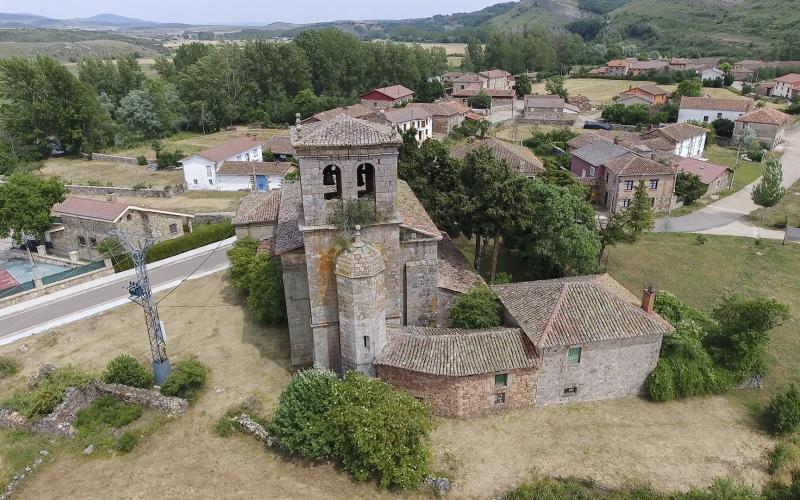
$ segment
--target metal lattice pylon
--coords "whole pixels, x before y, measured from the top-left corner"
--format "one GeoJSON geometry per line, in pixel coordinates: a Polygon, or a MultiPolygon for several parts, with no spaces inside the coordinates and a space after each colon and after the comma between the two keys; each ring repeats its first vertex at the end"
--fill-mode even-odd
{"type": "Polygon", "coordinates": [[[159,319],[157,304],[152,294],[146,263],[146,257],[148,249],[155,243],[156,238],[152,236],[143,236],[127,234],[121,231],[114,231],[114,235],[132,260],[136,274],[137,280],[130,283],[129,287],[130,299],[141,306],[144,310],[147,332],[151,350],[153,367],[156,385],[161,385],[171,372],[171,366],[166,351],[166,342],[163,323],[159,319]]]}

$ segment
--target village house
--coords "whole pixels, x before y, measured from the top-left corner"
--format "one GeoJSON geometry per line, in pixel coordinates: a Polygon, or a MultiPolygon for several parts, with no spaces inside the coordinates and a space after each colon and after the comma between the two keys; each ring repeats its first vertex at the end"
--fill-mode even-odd
{"type": "Polygon", "coordinates": [[[188,190],[220,190],[217,181],[217,171],[225,161],[234,161],[259,162],[263,161],[262,150],[262,141],[256,137],[250,135],[233,139],[223,144],[206,149],[181,160],[185,182],[188,190]]]}
{"type": "Polygon", "coordinates": [[[469,98],[476,96],[482,92],[487,94],[491,99],[491,105],[492,109],[506,109],[512,107],[515,96],[515,91],[508,89],[486,88],[480,87],[476,85],[472,85],[459,90],[454,89],[451,97],[465,106],[469,106],[469,98]]]}
{"type": "Polygon", "coordinates": [[[433,121],[432,114],[426,106],[420,106],[409,105],[402,108],[398,108],[382,109],[378,112],[367,115],[362,118],[368,121],[389,123],[393,126],[401,133],[406,132],[412,128],[416,130],[416,138],[418,142],[422,142],[432,137],[433,133],[433,121]]]}
{"type": "Polygon", "coordinates": [[[273,160],[285,162],[290,161],[296,156],[296,151],[291,147],[290,138],[286,135],[275,135],[271,137],[263,144],[264,156],[267,156],[267,151],[272,154],[272,158],[265,158],[268,160],[273,160]]]}
{"type": "Polygon", "coordinates": [[[373,108],[385,109],[400,106],[406,103],[413,101],[414,95],[414,91],[401,85],[394,85],[375,89],[361,95],[361,104],[369,108],[373,108]]]}
{"type": "Polygon", "coordinates": [[[625,104],[626,106],[631,104],[624,102],[626,98],[637,97],[645,100],[650,105],[665,105],[668,101],[668,92],[655,85],[642,85],[644,86],[635,87],[620,93],[620,98],[617,102],[625,104]]]}
{"type": "Polygon", "coordinates": [[[800,95],[800,74],[792,73],[776,78],[774,84],[771,95],[777,97],[781,97],[787,99],[792,99],[800,95]]]}
{"type": "Polygon", "coordinates": [[[301,121],[302,124],[312,123],[332,120],[340,116],[347,116],[355,118],[360,118],[376,111],[360,103],[358,103],[353,105],[335,108],[330,110],[320,112],[309,117],[301,121]]]}
{"type": "Polygon", "coordinates": [[[525,95],[524,102],[523,119],[531,121],[567,123],[570,124],[575,121],[580,110],[575,106],[567,103],[561,96],[555,95],[525,95]]]}
{"type": "Polygon", "coordinates": [[[515,144],[510,143],[493,137],[488,137],[483,139],[473,139],[463,146],[453,146],[451,149],[451,156],[456,159],[463,160],[466,155],[483,147],[490,149],[496,158],[506,160],[509,166],[513,170],[528,178],[533,178],[545,170],[541,161],[529,148],[515,144]]]}
{"type": "Polygon", "coordinates": [[[78,258],[84,260],[92,260],[103,256],[102,241],[111,236],[113,230],[154,238],[156,242],[168,240],[191,232],[193,215],[144,208],[117,203],[111,195],[107,201],[82,198],[70,196],[64,202],[54,205],[51,211],[54,218],[54,224],[46,233],[46,238],[52,245],[52,250],[55,254],[65,256],[75,251],[78,258]]]}
{"type": "Polygon", "coordinates": [[[428,403],[437,415],[466,416],[492,413],[513,408],[639,395],[657,360],[662,337],[673,329],[653,312],[654,289],[647,290],[641,304],[609,276],[595,276],[506,285],[494,287],[504,310],[504,326],[483,331],[448,328],[450,311],[456,296],[486,284],[449,239],[439,231],[407,184],[397,178],[397,160],[401,137],[393,126],[340,116],[334,120],[296,126],[291,130],[292,144],[297,151],[301,174],[299,182],[286,184],[281,193],[272,236],[260,241],[259,250],[281,259],[293,365],[316,365],[338,371],[357,370],[369,376],[377,376],[428,403]],[[376,219],[365,226],[342,227],[332,215],[345,203],[375,207],[376,219]]]}
{"type": "Polygon", "coordinates": [[[266,192],[253,192],[241,198],[235,217],[231,221],[235,229],[236,238],[250,237],[257,240],[264,240],[272,237],[277,220],[281,197],[280,189],[266,192]]]}
{"type": "Polygon", "coordinates": [[[291,163],[285,162],[239,161],[224,161],[218,168],[215,174],[215,185],[217,191],[247,191],[251,190],[262,191],[281,189],[283,178],[293,167],[291,163]]]}
{"type": "Polygon", "coordinates": [[[783,142],[785,130],[793,120],[792,116],[781,112],[775,109],[766,106],[761,108],[756,108],[736,119],[733,134],[734,141],[740,141],[744,133],[745,127],[748,127],[755,132],[758,139],[773,148],[783,142]]]}
{"type": "Polygon", "coordinates": [[[509,90],[513,88],[514,82],[514,77],[506,71],[498,69],[493,69],[479,72],[478,75],[484,78],[483,88],[488,88],[509,90]]]}
{"type": "Polygon", "coordinates": [[[480,88],[486,88],[488,78],[482,75],[474,73],[465,73],[452,81],[453,86],[452,89],[452,94],[461,91],[467,88],[479,87],[480,88]]]}
{"type": "Polygon", "coordinates": [[[665,139],[671,143],[674,147],[673,154],[682,157],[689,157],[694,158],[703,156],[705,148],[708,130],[702,127],[694,125],[690,123],[677,123],[668,125],[653,130],[642,135],[642,139],[646,140],[660,137],[665,139]]]}
{"type": "Polygon", "coordinates": [[[640,61],[635,58],[627,58],[625,59],[609,61],[605,74],[608,76],[641,76],[651,72],[669,69],[669,61],[654,60],[640,61]]]}
{"type": "Polygon", "coordinates": [[[724,79],[725,73],[721,70],[717,68],[713,67],[705,68],[699,71],[700,76],[702,81],[706,82],[715,80],[724,79]]]}
{"type": "Polygon", "coordinates": [[[703,184],[707,185],[708,189],[705,195],[713,195],[730,188],[733,180],[733,171],[728,167],[693,158],[681,158],[677,165],[679,171],[693,174],[698,176],[703,184]]]}
{"type": "Polygon", "coordinates": [[[643,151],[638,154],[632,150],[604,139],[593,140],[589,137],[586,144],[571,152],[571,172],[584,184],[592,188],[592,200],[610,213],[614,213],[627,208],[633,198],[634,190],[643,180],[654,212],[665,212],[669,210],[673,197],[676,168],[671,162],[658,162],[643,151]]]}
{"type": "Polygon", "coordinates": [[[680,123],[691,121],[710,123],[722,118],[734,121],[753,108],[754,102],[750,99],[727,99],[703,97],[682,97],[677,121],[680,123]]]}
{"type": "Polygon", "coordinates": [[[424,108],[431,114],[432,120],[432,129],[434,134],[449,135],[455,127],[460,126],[471,112],[470,108],[456,101],[443,101],[441,102],[427,104],[423,103],[413,104],[409,106],[419,106],[424,108]]]}

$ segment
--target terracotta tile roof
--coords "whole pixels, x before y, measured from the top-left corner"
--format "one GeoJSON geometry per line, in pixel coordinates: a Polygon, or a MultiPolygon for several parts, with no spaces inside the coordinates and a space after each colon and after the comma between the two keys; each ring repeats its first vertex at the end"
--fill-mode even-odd
{"type": "Polygon", "coordinates": [[[383,116],[391,123],[395,124],[417,120],[426,120],[432,116],[431,112],[426,108],[419,106],[408,106],[401,108],[390,108],[365,116],[364,119],[369,120],[374,115],[378,114],[383,116]]]}
{"type": "Polygon", "coordinates": [[[664,165],[658,161],[647,158],[631,153],[608,160],[603,164],[607,169],[621,176],[631,176],[650,175],[671,174],[675,174],[675,168],[672,164],[664,165]]]}
{"type": "Polygon", "coordinates": [[[281,189],[281,197],[277,223],[274,232],[274,253],[277,255],[304,247],[304,242],[302,234],[299,229],[299,219],[303,217],[303,212],[300,186],[299,182],[284,184],[281,189]]]}
{"type": "Polygon", "coordinates": [[[624,59],[622,60],[612,60],[608,62],[607,66],[610,67],[628,67],[631,63],[634,60],[630,59],[624,59]]]}
{"type": "Polygon", "coordinates": [[[680,171],[688,172],[699,176],[703,183],[708,184],[713,182],[722,175],[730,170],[728,167],[712,163],[690,158],[682,158],[678,163],[679,172],[680,171]]]}
{"type": "Polygon", "coordinates": [[[642,104],[650,106],[654,103],[654,97],[649,95],[627,94],[623,94],[614,102],[626,105],[626,106],[634,104],[642,104]]]}
{"type": "Polygon", "coordinates": [[[647,71],[654,70],[663,69],[669,66],[669,63],[666,61],[637,61],[630,62],[629,68],[632,70],[636,70],[647,71]]]}
{"type": "Polygon", "coordinates": [[[636,87],[620,93],[621,95],[634,94],[637,89],[645,93],[649,94],[653,96],[663,95],[667,95],[668,92],[655,85],[641,85],[643,86],[636,87]]]}
{"type": "Polygon", "coordinates": [[[466,293],[481,285],[485,285],[483,278],[474,270],[472,265],[454,243],[447,234],[442,233],[442,238],[438,243],[437,253],[438,257],[438,288],[444,289],[459,293],[466,293]]]}
{"type": "Polygon", "coordinates": [[[606,275],[595,275],[492,286],[505,308],[534,344],[540,349],[544,348],[668,333],[674,330],[668,323],[656,315],[649,315],[631,300],[632,296],[615,281],[606,275]]]}
{"type": "Polygon", "coordinates": [[[578,149],[582,147],[602,139],[598,136],[590,132],[581,132],[581,133],[566,143],[568,146],[574,149],[578,149]]]}
{"type": "Polygon", "coordinates": [[[445,72],[442,76],[442,80],[446,82],[452,82],[463,76],[465,74],[462,72],[445,72]]]}
{"type": "Polygon", "coordinates": [[[226,161],[215,171],[219,175],[236,175],[240,176],[257,174],[258,175],[283,175],[294,166],[288,162],[268,162],[246,161],[226,161]]]}
{"type": "Polygon", "coordinates": [[[777,125],[783,125],[791,121],[792,117],[789,115],[769,107],[764,107],[760,108],[757,108],[739,117],[736,121],[747,123],[755,123],[777,125]]]}
{"type": "Polygon", "coordinates": [[[628,149],[606,140],[597,140],[571,152],[571,154],[596,167],[603,165],[610,160],[631,153],[628,149]]]}
{"type": "Polygon", "coordinates": [[[484,146],[490,149],[496,158],[506,160],[511,168],[524,175],[535,175],[544,171],[543,163],[531,151],[526,148],[517,148],[513,145],[492,137],[482,139],[475,139],[468,143],[462,146],[455,146],[451,148],[451,155],[457,159],[463,159],[469,153],[477,150],[484,146]]]}
{"type": "Polygon", "coordinates": [[[377,92],[382,94],[392,99],[400,99],[414,95],[414,91],[403,86],[398,84],[399,85],[395,85],[374,89],[362,95],[362,97],[368,94],[373,92],[377,92]]]}
{"type": "Polygon", "coordinates": [[[479,72],[478,74],[490,79],[503,78],[507,78],[513,75],[504,70],[496,69],[488,70],[479,72]]]}
{"type": "Polygon", "coordinates": [[[791,73],[774,79],[777,82],[792,84],[800,83],[800,74],[791,73]]]}
{"type": "Polygon", "coordinates": [[[354,118],[359,118],[373,112],[373,109],[367,107],[359,103],[353,105],[342,107],[340,107],[318,113],[302,121],[303,124],[308,123],[326,121],[334,119],[339,116],[348,116],[354,118]]]}
{"type": "Polygon", "coordinates": [[[232,220],[233,225],[243,225],[257,223],[275,223],[278,219],[278,214],[281,202],[281,190],[272,190],[267,192],[257,192],[249,194],[241,199],[238,207],[236,216],[232,220]]]}
{"type": "Polygon", "coordinates": [[[728,99],[701,97],[682,97],[680,108],[685,109],[708,110],[719,111],[748,112],[753,106],[753,101],[750,99],[728,99]]]}
{"type": "Polygon", "coordinates": [[[417,372],[443,376],[466,376],[508,371],[517,369],[534,368],[536,364],[535,350],[521,330],[516,328],[500,328],[485,330],[472,330],[406,327],[387,330],[387,342],[375,360],[375,364],[395,367],[417,372]]]}
{"type": "Polygon", "coordinates": [[[524,108],[564,108],[565,102],[562,97],[555,95],[526,95],[524,98],[524,108]]]}
{"type": "Polygon", "coordinates": [[[389,125],[370,122],[345,116],[339,116],[331,120],[298,125],[291,128],[291,143],[296,149],[303,148],[335,148],[373,146],[397,146],[403,143],[396,129],[389,125]]]}
{"type": "Polygon", "coordinates": [[[437,239],[441,239],[442,237],[440,232],[416,196],[406,182],[398,179],[397,184],[397,208],[398,216],[401,222],[401,226],[412,230],[425,236],[437,239]]]}
{"type": "Polygon", "coordinates": [[[641,137],[638,133],[624,130],[607,130],[600,129],[592,131],[593,134],[605,140],[621,146],[630,148],[641,141],[641,137]]]}
{"type": "Polygon", "coordinates": [[[445,101],[437,103],[410,103],[405,107],[420,107],[426,110],[433,116],[451,116],[460,114],[465,115],[470,112],[470,108],[456,101],[445,101]]]}
{"type": "Polygon", "coordinates": [[[657,136],[652,138],[643,140],[638,144],[633,146],[633,149],[635,149],[639,146],[644,146],[649,149],[653,151],[675,151],[675,144],[670,139],[661,136],[657,136]]]}
{"type": "Polygon", "coordinates": [[[487,79],[475,73],[466,73],[453,80],[453,83],[482,83],[487,79]]]}
{"type": "Polygon", "coordinates": [[[58,215],[69,215],[83,218],[87,218],[114,222],[123,214],[127,211],[128,206],[123,204],[107,201],[89,199],[74,197],[67,197],[64,202],[55,205],[52,209],[52,213],[58,215]]]}
{"type": "Polygon", "coordinates": [[[272,153],[282,155],[296,156],[296,150],[291,145],[291,138],[287,135],[276,135],[269,138],[263,145],[264,149],[269,149],[272,153]]]}
{"type": "Polygon", "coordinates": [[[459,90],[455,90],[452,94],[453,97],[469,97],[477,95],[483,92],[492,97],[506,97],[510,98],[514,96],[514,90],[510,89],[488,88],[481,88],[476,86],[472,87],[473,86],[459,90]]]}
{"type": "Polygon", "coordinates": [[[469,112],[465,115],[465,119],[467,119],[475,121],[481,121],[486,119],[486,117],[477,113],[473,112],[469,112]]]}
{"type": "Polygon", "coordinates": [[[645,138],[653,138],[661,136],[671,140],[676,144],[695,137],[708,134],[708,130],[702,127],[686,122],[682,123],[674,123],[654,130],[642,136],[645,138]]]}
{"type": "Polygon", "coordinates": [[[237,138],[220,145],[200,151],[190,156],[199,156],[215,162],[219,162],[231,157],[236,156],[237,154],[246,152],[258,146],[262,146],[262,140],[246,136],[237,138]]]}
{"type": "Polygon", "coordinates": [[[602,75],[607,73],[608,71],[608,67],[599,67],[593,69],[589,71],[589,74],[598,74],[602,75]]]}

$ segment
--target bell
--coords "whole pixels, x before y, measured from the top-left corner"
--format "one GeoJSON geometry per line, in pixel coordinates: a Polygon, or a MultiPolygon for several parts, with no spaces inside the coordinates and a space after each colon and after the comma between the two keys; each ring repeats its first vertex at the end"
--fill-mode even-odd
{"type": "Polygon", "coordinates": [[[330,170],[325,170],[323,174],[323,184],[326,185],[335,185],[335,180],[334,173],[330,170]]]}

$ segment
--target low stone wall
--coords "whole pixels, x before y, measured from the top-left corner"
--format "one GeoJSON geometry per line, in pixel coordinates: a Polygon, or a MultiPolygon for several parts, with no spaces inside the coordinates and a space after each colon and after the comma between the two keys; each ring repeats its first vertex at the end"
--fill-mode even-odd
{"type": "Polygon", "coordinates": [[[213,213],[198,213],[194,214],[193,225],[197,226],[203,224],[214,224],[232,220],[235,216],[237,212],[217,212],[213,213]]]}
{"type": "Polygon", "coordinates": [[[527,118],[523,116],[516,118],[517,122],[522,123],[538,124],[542,124],[560,126],[571,126],[575,123],[575,119],[559,119],[537,118],[527,118]]]}
{"type": "MultiPolygon", "coordinates": [[[[124,164],[128,165],[145,166],[143,165],[139,165],[138,158],[134,157],[128,157],[111,155],[99,153],[92,153],[89,159],[92,161],[100,161],[124,164]]],[[[155,160],[148,160],[148,165],[156,165],[155,160]]]]}
{"type": "Polygon", "coordinates": [[[0,308],[9,306],[29,300],[96,279],[113,274],[114,270],[111,266],[93,271],[68,279],[48,285],[46,285],[0,299],[0,308]]]}
{"type": "Polygon", "coordinates": [[[145,189],[138,189],[109,186],[95,186],[73,185],[66,186],[70,194],[77,195],[102,195],[115,194],[121,196],[151,198],[172,198],[180,194],[184,191],[183,185],[172,186],[171,190],[145,189]]]}
{"type": "MultiPolygon", "coordinates": [[[[84,262],[73,262],[66,258],[56,256],[47,254],[43,255],[36,252],[31,252],[31,256],[34,261],[39,262],[68,266],[71,268],[77,268],[86,263],[84,262]]],[[[8,252],[17,259],[24,259],[27,263],[28,259],[28,255],[27,251],[18,249],[12,249],[8,252]]]]}

